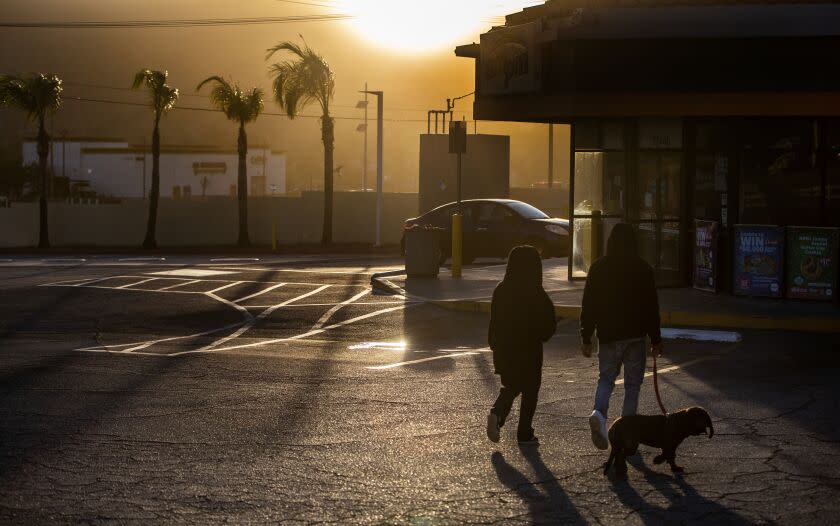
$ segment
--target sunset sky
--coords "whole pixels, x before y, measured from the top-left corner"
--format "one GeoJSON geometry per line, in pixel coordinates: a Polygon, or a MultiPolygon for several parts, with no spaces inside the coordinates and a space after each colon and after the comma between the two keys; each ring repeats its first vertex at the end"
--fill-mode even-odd
{"type": "MultiPolygon", "coordinates": [[[[223,0],[32,0],[0,3],[0,19],[9,22],[106,22],[318,16],[335,18],[316,21],[197,27],[83,28],[0,28],[0,73],[54,72],[64,79],[66,102],[51,124],[54,135],[119,138],[140,144],[150,136],[151,116],[147,109],[125,103],[145,102],[144,93],[128,90],[134,73],[143,68],[168,69],[172,85],[181,89],[180,109],[167,116],[162,126],[163,144],[192,144],[235,145],[236,128],[220,114],[186,109],[210,107],[206,95],[194,92],[198,82],[210,75],[220,74],[247,86],[270,87],[264,50],[280,41],[304,39],[329,62],[337,77],[334,113],[337,118],[336,166],[345,166],[337,183],[338,189],[359,187],[362,168],[362,134],[355,131],[363,112],[355,107],[364,86],[385,91],[386,190],[415,191],[418,166],[419,134],[426,132],[426,110],[445,108],[445,100],[474,91],[474,61],[453,56],[455,45],[477,41],[480,33],[504,22],[503,16],[538,3],[532,0],[427,0],[420,2],[397,0],[251,0],[245,1],[223,0]],[[73,97],[100,101],[77,101],[73,97]]],[[[250,143],[288,151],[287,167],[290,191],[308,185],[311,174],[317,184],[322,153],[316,107],[307,108],[300,119],[290,122],[267,96],[266,114],[248,128],[250,143]]],[[[512,183],[524,184],[545,178],[546,126],[518,124],[478,123],[479,133],[503,133],[512,135],[512,183]]],[[[33,130],[20,115],[2,110],[2,143],[16,149],[19,138],[33,130]]],[[[456,105],[456,118],[471,119],[471,96],[456,105]]],[[[369,161],[373,164],[375,137],[371,132],[369,161]]]]}

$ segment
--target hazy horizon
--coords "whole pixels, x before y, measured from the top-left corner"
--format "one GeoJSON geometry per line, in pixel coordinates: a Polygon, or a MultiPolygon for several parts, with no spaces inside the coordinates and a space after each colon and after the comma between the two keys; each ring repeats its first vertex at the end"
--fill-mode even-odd
{"type": "MultiPolygon", "coordinates": [[[[470,93],[474,88],[474,61],[454,56],[454,45],[474,41],[498,19],[484,19],[472,22],[478,30],[447,46],[422,53],[404,51],[359,35],[359,28],[344,20],[205,27],[60,29],[0,28],[0,45],[4,51],[0,73],[53,72],[65,80],[64,104],[48,127],[55,138],[79,136],[122,139],[139,145],[150,140],[152,121],[150,108],[129,104],[146,103],[146,93],[129,89],[135,71],[145,68],[169,70],[171,84],[182,91],[177,108],[163,119],[161,129],[163,144],[235,146],[236,126],[219,113],[191,111],[185,108],[210,108],[206,93],[196,93],[196,85],[209,75],[222,75],[245,87],[258,86],[266,91],[265,113],[247,128],[250,145],[264,145],[287,152],[288,191],[305,187],[313,174],[317,182],[322,176],[323,153],[319,128],[320,108],[306,107],[294,122],[285,117],[271,97],[265,50],[279,41],[304,39],[328,61],[336,76],[336,92],[332,112],[336,120],[335,165],[345,167],[336,182],[338,189],[361,187],[363,134],[355,130],[364,113],[355,107],[365,86],[385,92],[385,188],[392,191],[416,191],[420,133],[425,133],[427,110],[445,108],[445,100],[470,93]],[[73,97],[112,102],[81,102],[73,97]]],[[[0,7],[0,17],[9,22],[152,20],[245,18],[333,14],[343,12],[335,2],[284,2],[276,0],[254,0],[245,7],[226,1],[126,1],[116,5],[95,0],[38,0],[0,7]]],[[[478,122],[478,132],[512,135],[511,184],[521,186],[546,179],[547,127],[543,125],[478,122]]],[[[1,109],[4,123],[1,132],[6,150],[17,148],[21,138],[35,129],[20,112],[1,109]]],[[[368,164],[369,182],[375,172],[375,103],[371,98],[368,164]]],[[[472,96],[457,102],[454,118],[472,120],[472,96]]],[[[569,154],[558,147],[556,173],[561,174],[569,154]]],[[[512,13],[535,1],[504,2],[512,13]]],[[[558,127],[557,146],[568,131],[558,127]]],[[[498,11],[500,2],[488,2],[498,11]]]]}

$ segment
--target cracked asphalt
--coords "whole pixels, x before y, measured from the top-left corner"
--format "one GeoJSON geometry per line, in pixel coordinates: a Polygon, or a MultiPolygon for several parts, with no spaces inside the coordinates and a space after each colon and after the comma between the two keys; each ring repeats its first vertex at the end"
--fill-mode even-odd
{"type": "MultiPolygon", "coordinates": [[[[677,451],[682,477],[651,461],[656,451],[642,446],[625,480],[600,474],[607,455],[591,446],[587,424],[596,377],[596,361],[578,355],[575,323],[561,320],[557,334],[546,346],[544,377],[535,423],[541,446],[519,449],[512,426],[504,427],[500,444],[491,444],[484,435],[484,419],[499,387],[486,346],[486,316],[476,313],[457,313],[395,297],[366,294],[372,265],[387,267],[388,263],[290,264],[270,266],[152,265],[0,265],[0,523],[219,523],[527,524],[538,523],[833,524],[840,509],[840,427],[837,422],[840,363],[840,336],[746,331],[740,344],[669,342],[659,368],[679,367],[660,376],[663,399],[669,410],[700,404],[709,410],[715,426],[715,438],[691,437],[677,451]]],[[[643,388],[640,412],[655,414],[658,410],[649,378],[643,388]]],[[[623,389],[616,387],[611,413],[620,407],[623,389]]]]}

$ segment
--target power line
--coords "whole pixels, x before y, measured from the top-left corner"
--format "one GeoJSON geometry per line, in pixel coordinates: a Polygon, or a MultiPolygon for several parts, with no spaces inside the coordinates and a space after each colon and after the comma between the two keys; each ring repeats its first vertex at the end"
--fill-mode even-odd
{"type": "Polygon", "coordinates": [[[303,22],[331,21],[347,19],[352,17],[341,14],[324,14],[322,15],[309,15],[274,17],[230,18],[208,19],[152,20],[130,21],[86,21],[64,22],[0,22],[0,28],[33,28],[56,29],[97,29],[122,28],[126,29],[135,28],[169,28],[215,26],[275,24],[303,22]]]}
{"type": "MultiPolygon", "coordinates": [[[[77,102],[90,103],[97,103],[128,106],[150,108],[148,103],[125,101],[120,101],[107,99],[72,96],[64,96],[62,99],[77,102]]],[[[213,108],[206,108],[191,106],[176,105],[171,111],[186,111],[209,112],[221,113],[220,110],[213,108]]],[[[391,119],[384,119],[385,122],[401,122],[426,123],[426,119],[391,119]]],[[[337,116],[333,115],[332,118],[338,120],[359,121],[364,119],[361,117],[357,117],[337,116]]],[[[274,116],[288,119],[288,115],[280,112],[262,112],[261,115],[274,116]]],[[[321,115],[299,114],[295,118],[309,118],[320,119],[321,115]]]]}
{"type": "MultiPolygon", "coordinates": [[[[67,86],[84,88],[110,90],[126,92],[143,93],[130,87],[120,86],[111,86],[64,80],[63,84],[67,86]]],[[[425,113],[427,109],[415,108],[388,107],[385,111],[416,112],[421,112],[425,113]]],[[[208,96],[195,93],[185,93],[182,89],[178,96],[185,97],[199,98],[205,100],[208,96]]],[[[355,109],[357,105],[349,105],[331,104],[332,107],[340,108],[355,109]]]]}
{"type": "Polygon", "coordinates": [[[335,8],[335,5],[331,5],[320,3],[310,2],[295,0],[276,0],[280,2],[295,4],[311,6],[327,8],[335,8]]]}

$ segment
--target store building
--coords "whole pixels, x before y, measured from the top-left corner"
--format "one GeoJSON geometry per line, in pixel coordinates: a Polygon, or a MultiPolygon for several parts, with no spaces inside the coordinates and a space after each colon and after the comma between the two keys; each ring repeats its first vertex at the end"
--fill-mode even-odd
{"type": "Polygon", "coordinates": [[[593,210],[602,212],[604,240],[611,224],[621,220],[637,225],[643,255],[655,268],[661,285],[687,285],[694,279],[697,257],[697,220],[714,221],[720,234],[719,289],[732,289],[735,224],[819,227],[840,227],[840,6],[829,3],[797,3],[636,0],[554,0],[506,17],[506,24],[481,35],[480,43],[458,46],[456,55],[475,59],[476,81],[475,119],[487,120],[571,124],[570,207],[574,230],[575,257],[570,258],[570,277],[584,277],[593,254],[604,249],[588,246],[593,210]]]}
{"type": "MultiPolygon", "coordinates": [[[[48,161],[53,177],[68,177],[70,188],[83,188],[88,193],[107,198],[147,198],[151,190],[152,154],[149,145],[135,145],[119,140],[87,139],[68,139],[52,141],[48,161]]],[[[160,193],[161,197],[184,198],[206,196],[235,196],[238,170],[238,153],[234,150],[210,146],[162,146],[160,157],[160,193]]],[[[246,158],[248,173],[248,196],[280,195],[285,193],[286,167],[285,153],[262,147],[250,147],[246,158]]],[[[24,166],[38,163],[37,146],[35,140],[27,140],[22,145],[22,158],[24,166]]]]}

